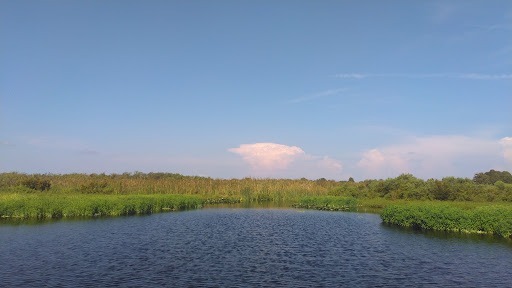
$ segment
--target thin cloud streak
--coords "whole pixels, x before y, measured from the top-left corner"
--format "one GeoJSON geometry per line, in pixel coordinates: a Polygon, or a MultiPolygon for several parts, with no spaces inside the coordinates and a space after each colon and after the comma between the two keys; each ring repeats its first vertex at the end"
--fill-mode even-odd
{"type": "Polygon", "coordinates": [[[508,31],[512,30],[512,25],[495,24],[493,25],[470,25],[468,26],[474,28],[478,29],[492,31],[497,30],[501,30],[508,31]]]}
{"type": "Polygon", "coordinates": [[[512,74],[490,74],[468,73],[444,73],[422,74],[391,73],[374,74],[366,73],[348,73],[346,74],[337,74],[333,77],[337,78],[350,79],[378,78],[412,78],[417,79],[440,78],[466,79],[479,80],[501,80],[512,79],[512,74]]]}
{"type": "Polygon", "coordinates": [[[302,97],[290,100],[289,102],[292,103],[299,103],[314,100],[319,98],[328,96],[338,94],[347,90],[346,88],[342,88],[338,89],[332,89],[325,91],[317,93],[313,95],[302,97]]]}

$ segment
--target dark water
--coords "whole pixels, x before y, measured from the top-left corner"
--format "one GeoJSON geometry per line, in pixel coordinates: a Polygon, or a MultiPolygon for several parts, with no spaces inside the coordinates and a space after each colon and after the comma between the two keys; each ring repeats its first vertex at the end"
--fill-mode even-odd
{"type": "Polygon", "coordinates": [[[62,220],[42,225],[0,225],[0,287],[105,287],[110,286],[135,287],[367,287],[512,287],[512,245],[509,241],[480,236],[476,237],[451,233],[424,233],[381,225],[379,215],[370,214],[273,209],[205,209],[143,216],[76,220],[62,220]]]}

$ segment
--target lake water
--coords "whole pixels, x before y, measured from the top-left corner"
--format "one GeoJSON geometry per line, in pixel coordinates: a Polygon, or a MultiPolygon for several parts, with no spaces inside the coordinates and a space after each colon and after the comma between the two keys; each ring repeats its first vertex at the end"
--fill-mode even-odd
{"type": "Polygon", "coordinates": [[[0,287],[229,287],[405,287],[512,287],[512,246],[510,241],[490,237],[461,235],[454,233],[426,233],[383,225],[378,215],[370,214],[290,209],[241,209],[217,208],[128,217],[96,218],[85,220],[62,220],[36,225],[11,225],[4,223],[0,225],[0,287]]]}

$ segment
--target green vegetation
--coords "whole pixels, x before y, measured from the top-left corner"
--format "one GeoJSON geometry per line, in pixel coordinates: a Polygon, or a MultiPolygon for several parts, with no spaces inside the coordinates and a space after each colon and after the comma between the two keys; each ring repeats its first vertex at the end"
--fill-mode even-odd
{"type": "Polygon", "coordinates": [[[365,180],[357,183],[352,177],[347,181],[335,181],[322,178],[317,180],[265,179],[216,179],[168,173],[159,173],[89,174],[40,174],[0,173],[0,217],[18,217],[51,218],[80,216],[147,214],[170,209],[174,210],[200,207],[205,204],[250,202],[254,201],[295,202],[295,207],[329,210],[345,210],[360,207],[382,210],[383,222],[426,229],[493,233],[499,235],[511,235],[512,188],[510,172],[491,171],[475,174],[474,179],[447,177],[440,180],[435,179],[423,180],[407,174],[384,180],[365,180]]]}
{"type": "Polygon", "coordinates": [[[292,206],[299,208],[315,209],[320,210],[339,211],[348,210],[352,208],[356,208],[356,199],[352,197],[346,197],[324,196],[317,197],[304,197],[296,204],[292,206]]]}
{"type": "Polygon", "coordinates": [[[137,172],[131,173],[104,175],[106,174],[66,174],[62,175],[48,174],[30,175],[19,173],[0,173],[0,194],[7,193],[34,193],[63,195],[86,194],[131,195],[162,194],[172,194],[193,195],[211,199],[238,199],[238,201],[270,201],[293,200],[308,196],[326,196],[329,190],[339,185],[337,181],[321,179],[317,180],[265,179],[246,178],[242,179],[214,179],[205,177],[187,176],[169,173],[146,173],[137,172]],[[23,181],[37,179],[50,182],[52,188],[42,191],[24,186],[23,181]]]}
{"type": "Polygon", "coordinates": [[[512,175],[509,171],[504,171],[500,172],[500,171],[491,170],[488,172],[475,174],[474,178],[473,179],[474,182],[480,184],[494,184],[498,181],[504,182],[505,183],[512,184],[512,175]]]}
{"type": "Polygon", "coordinates": [[[44,180],[37,177],[32,177],[19,181],[21,185],[29,189],[41,191],[49,190],[51,186],[51,184],[49,180],[44,180]]]}
{"type": "Polygon", "coordinates": [[[509,238],[512,234],[512,205],[486,205],[478,207],[466,209],[448,204],[442,203],[426,203],[422,205],[411,205],[399,206],[395,205],[389,206],[383,209],[380,215],[384,223],[421,229],[448,231],[468,232],[475,233],[490,233],[509,238]]]}
{"type": "Polygon", "coordinates": [[[202,207],[205,200],[196,196],[174,195],[123,195],[119,196],[107,195],[67,195],[63,196],[55,195],[36,195],[9,194],[5,195],[0,195],[0,217],[35,218],[54,218],[80,216],[113,216],[143,214],[149,214],[166,210],[175,210],[202,207]]]}
{"type": "Polygon", "coordinates": [[[122,195],[171,194],[193,195],[211,199],[231,199],[239,201],[297,201],[301,198],[312,196],[334,196],[351,197],[361,200],[373,199],[398,200],[425,200],[493,202],[512,202],[512,185],[506,176],[511,174],[507,171],[501,172],[492,170],[485,173],[478,173],[473,180],[465,178],[446,177],[440,180],[434,179],[425,180],[417,178],[410,174],[404,174],[397,177],[384,180],[366,180],[356,183],[353,178],[348,181],[338,181],[322,179],[310,180],[303,178],[299,180],[283,179],[255,179],[251,178],[237,179],[214,179],[205,177],[185,176],[179,174],[165,173],[144,173],[140,172],[108,175],[102,174],[68,174],[62,175],[46,174],[30,175],[18,173],[0,173],[0,194],[11,193],[28,193],[62,195],[87,194],[122,195]],[[484,174],[494,183],[490,184],[480,183],[484,174]]]}

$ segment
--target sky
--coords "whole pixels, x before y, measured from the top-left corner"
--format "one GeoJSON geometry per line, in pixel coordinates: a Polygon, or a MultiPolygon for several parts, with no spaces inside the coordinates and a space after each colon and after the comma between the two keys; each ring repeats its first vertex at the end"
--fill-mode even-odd
{"type": "Polygon", "coordinates": [[[512,7],[512,1],[351,1],[229,1],[225,0],[157,1],[29,1],[0,0],[0,172],[43,173],[84,173],[167,172],[216,178],[296,178],[345,180],[384,179],[408,172],[419,178],[468,177],[491,169],[512,171],[512,7]]]}

